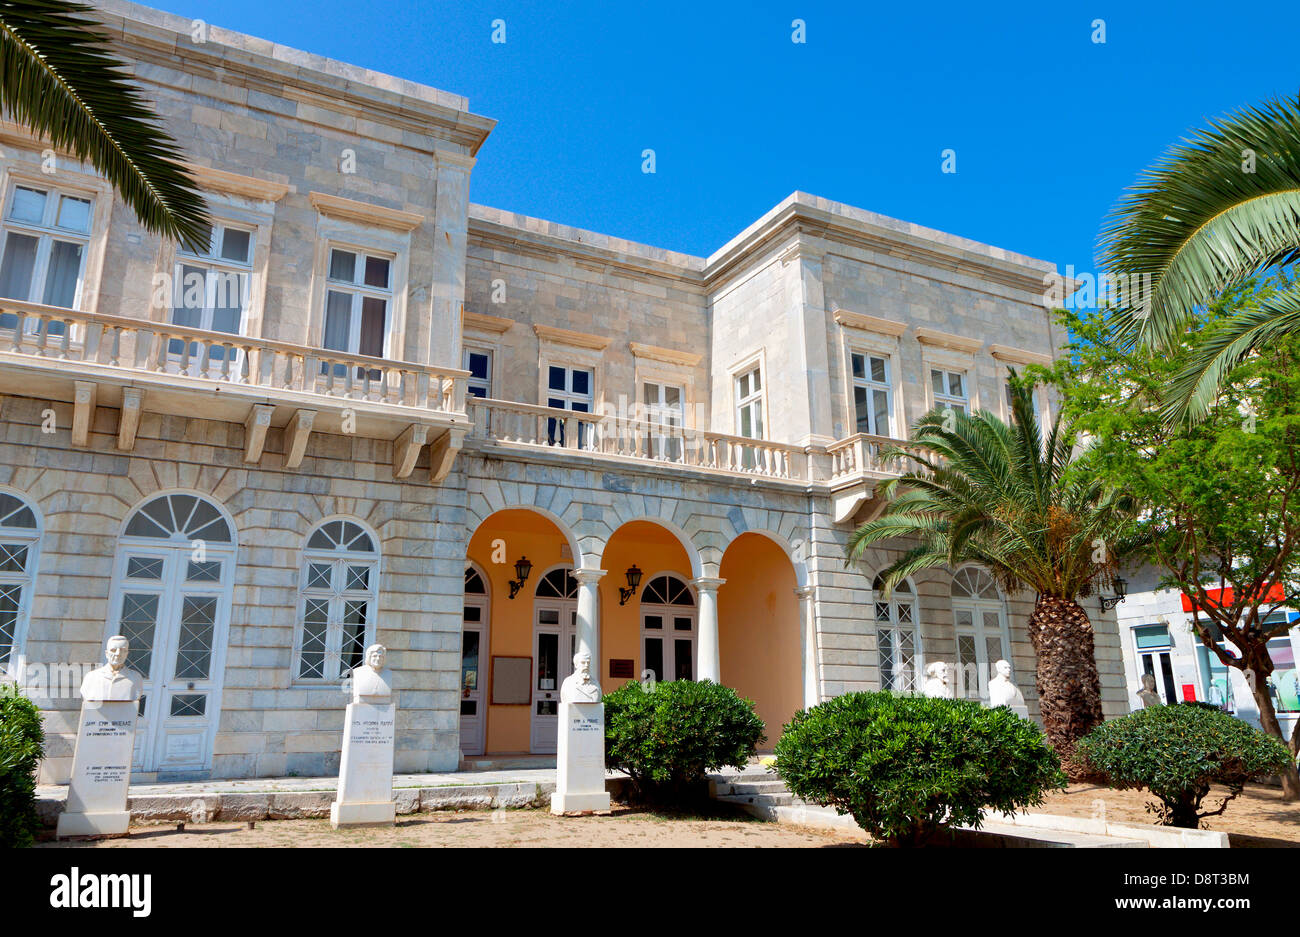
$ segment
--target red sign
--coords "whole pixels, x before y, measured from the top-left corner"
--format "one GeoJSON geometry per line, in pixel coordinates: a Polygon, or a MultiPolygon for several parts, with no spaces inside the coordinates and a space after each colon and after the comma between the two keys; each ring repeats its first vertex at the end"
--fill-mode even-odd
{"type": "Polygon", "coordinates": [[[1197,700],[1194,684],[1190,683],[1182,684],[1183,696],[1183,700],[1186,702],[1193,702],[1197,700]]]}
{"type": "MultiPolygon", "coordinates": [[[[1230,588],[1224,589],[1210,589],[1206,590],[1209,605],[1221,607],[1232,604],[1234,600],[1234,591],[1230,588]]],[[[1285,597],[1285,590],[1279,582],[1269,587],[1261,603],[1275,603],[1283,601],[1285,597]]],[[[1183,612],[1190,612],[1193,608],[1193,601],[1184,593],[1181,597],[1183,612]]]]}

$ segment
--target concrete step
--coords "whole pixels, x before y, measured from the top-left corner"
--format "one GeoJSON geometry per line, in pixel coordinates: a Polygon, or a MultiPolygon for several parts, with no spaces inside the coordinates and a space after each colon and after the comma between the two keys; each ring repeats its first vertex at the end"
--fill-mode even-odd
{"type": "Polygon", "coordinates": [[[716,801],[741,805],[757,804],[764,806],[795,806],[795,800],[792,794],[783,791],[781,792],[754,794],[731,794],[719,795],[715,797],[716,801]]]}

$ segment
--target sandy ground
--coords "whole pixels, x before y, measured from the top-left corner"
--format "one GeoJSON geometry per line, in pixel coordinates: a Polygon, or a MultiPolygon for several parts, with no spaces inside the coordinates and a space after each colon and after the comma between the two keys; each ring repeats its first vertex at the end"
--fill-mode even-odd
{"type": "MultiPolygon", "coordinates": [[[[1300,847],[1300,803],[1282,804],[1280,789],[1251,784],[1228,805],[1223,815],[1203,821],[1203,828],[1229,833],[1233,847],[1267,846],[1300,847]]],[[[1035,812],[1072,816],[1097,816],[1102,801],[1108,820],[1135,825],[1150,825],[1154,818],[1145,809],[1145,804],[1154,799],[1146,791],[1118,791],[1086,785],[1072,785],[1067,792],[1049,795],[1043,807],[1035,808],[1035,812]]],[[[1202,806],[1202,810],[1215,810],[1227,791],[1215,787],[1202,806]]]]}
{"type": "MultiPolygon", "coordinates": [[[[399,817],[395,828],[333,831],[326,820],[259,821],[251,831],[246,824],[218,823],[196,826],[187,823],[184,833],[172,827],[150,826],[133,827],[130,837],[92,842],[62,843],[58,846],[106,848],[160,847],[656,847],[820,847],[865,844],[868,839],[829,831],[794,829],[744,818],[701,819],[674,817],[617,807],[611,816],[555,817],[543,810],[509,810],[423,813],[399,817]]],[[[47,841],[37,848],[57,845],[47,841]]]]}

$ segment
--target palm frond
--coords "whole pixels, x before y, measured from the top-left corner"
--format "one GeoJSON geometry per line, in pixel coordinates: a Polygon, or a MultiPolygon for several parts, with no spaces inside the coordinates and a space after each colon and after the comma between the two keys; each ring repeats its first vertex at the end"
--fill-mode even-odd
{"type": "Polygon", "coordinates": [[[9,115],[61,149],[94,166],[115,187],[146,229],[191,246],[206,246],[208,222],[204,201],[180,163],[180,147],[161,127],[155,114],[130,82],[128,75],[91,19],[96,11],[91,6],[65,0],[3,0],[0,4],[0,102],[9,115]]]}

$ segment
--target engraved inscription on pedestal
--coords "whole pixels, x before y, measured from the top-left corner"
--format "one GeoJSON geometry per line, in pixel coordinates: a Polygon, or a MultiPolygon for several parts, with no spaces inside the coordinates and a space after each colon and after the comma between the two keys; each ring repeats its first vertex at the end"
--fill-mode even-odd
{"type": "Polygon", "coordinates": [[[332,827],[391,825],[395,820],[395,806],[392,794],[395,736],[395,705],[391,702],[392,680],[391,671],[384,669],[386,652],[382,645],[375,644],[366,649],[365,664],[352,672],[353,701],[347,706],[337,798],[331,807],[331,823],[332,827]]]}

